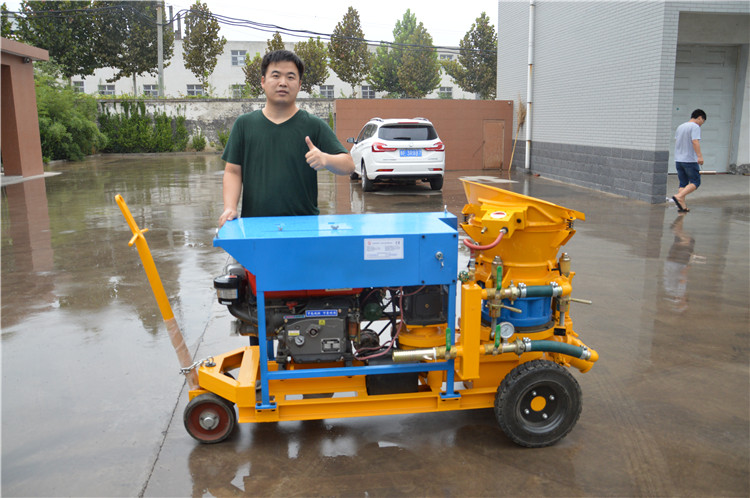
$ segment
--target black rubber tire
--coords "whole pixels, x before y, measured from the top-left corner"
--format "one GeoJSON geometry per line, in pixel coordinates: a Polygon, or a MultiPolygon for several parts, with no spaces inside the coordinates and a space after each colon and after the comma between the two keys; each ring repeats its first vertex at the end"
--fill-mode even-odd
{"type": "Polygon", "coordinates": [[[361,176],[362,188],[363,192],[370,192],[374,190],[374,182],[367,177],[366,168],[363,161],[361,170],[362,172],[361,176]]]}
{"type": "Polygon", "coordinates": [[[350,173],[350,180],[354,180],[355,181],[359,179],[359,175],[358,175],[355,170],[354,172],[350,173]]]}
{"type": "Polygon", "coordinates": [[[186,406],[183,419],[186,430],[192,437],[202,443],[212,444],[221,442],[231,435],[237,424],[236,412],[228,401],[212,393],[204,393],[194,398],[186,406]]]}
{"type": "Polygon", "coordinates": [[[542,447],[554,444],[567,435],[577,423],[582,409],[580,385],[567,369],[551,361],[545,360],[534,360],[522,364],[513,369],[503,380],[497,391],[494,410],[500,428],[516,444],[527,447],[542,447]]]}
{"type": "Polygon", "coordinates": [[[441,177],[431,178],[429,180],[430,186],[432,190],[441,190],[443,186],[444,180],[444,176],[439,176],[441,177]]]}

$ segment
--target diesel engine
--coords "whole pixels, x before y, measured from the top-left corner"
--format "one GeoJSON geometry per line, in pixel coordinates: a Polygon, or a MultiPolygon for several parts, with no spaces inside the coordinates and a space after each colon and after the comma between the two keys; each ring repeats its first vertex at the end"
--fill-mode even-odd
{"type": "MultiPolygon", "coordinates": [[[[265,311],[267,339],[275,341],[275,361],[282,366],[291,363],[318,363],[343,361],[350,366],[353,359],[366,360],[371,359],[390,360],[390,352],[396,345],[400,324],[421,326],[447,322],[447,289],[442,286],[423,286],[421,287],[315,290],[272,292],[265,293],[265,311]],[[381,341],[381,336],[388,331],[388,337],[381,341]],[[370,327],[380,327],[378,332],[370,327]]],[[[250,337],[251,346],[258,343],[258,324],[257,301],[254,289],[254,277],[239,264],[231,264],[226,269],[226,273],[213,281],[219,302],[227,307],[230,313],[238,319],[238,333],[250,337]]]]}

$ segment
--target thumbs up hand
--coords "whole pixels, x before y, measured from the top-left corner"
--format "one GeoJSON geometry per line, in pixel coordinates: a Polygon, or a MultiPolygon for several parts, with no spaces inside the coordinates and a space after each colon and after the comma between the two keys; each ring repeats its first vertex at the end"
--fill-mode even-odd
{"type": "Polygon", "coordinates": [[[318,171],[326,167],[326,158],[327,154],[324,153],[313,144],[308,135],[304,138],[309,149],[305,156],[307,163],[314,169],[318,171]]]}

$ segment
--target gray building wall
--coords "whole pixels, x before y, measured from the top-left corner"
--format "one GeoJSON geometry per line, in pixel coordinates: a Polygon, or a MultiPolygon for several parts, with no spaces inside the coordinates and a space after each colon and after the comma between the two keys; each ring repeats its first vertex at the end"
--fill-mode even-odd
{"type": "MultiPolygon", "coordinates": [[[[257,54],[264,55],[267,49],[267,41],[230,41],[225,44],[223,53],[218,56],[216,67],[208,79],[211,96],[221,98],[233,98],[232,86],[246,84],[242,65],[232,65],[232,51],[246,51],[247,57],[251,59],[257,54]]],[[[132,78],[123,78],[115,82],[106,81],[114,76],[115,72],[114,68],[99,68],[90,76],[73,78],[85,93],[97,94],[99,85],[114,85],[115,95],[143,95],[144,85],[158,85],[157,75],[143,75],[136,78],[136,84],[134,89],[132,78]]],[[[199,84],[199,80],[184,64],[183,40],[175,39],[173,55],[164,70],[164,95],[171,98],[181,98],[187,96],[188,92],[187,86],[199,84]]],[[[441,82],[436,90],[427,95],[427,98],[440,98],[439,92],[440,88],[450,88],[453,99],[476,99],[476,95],[461,89],[445,71],[441,69],[441,82]]],[[[351,85],[342,81],[329,66],[329,76],[323,84],[333,87],[333,99],[351,95],[352,91],[351,85]]],[[[457,54],[442,50],[438,57],[455,59],[457,54]]],[[[362,87],[370,85],[364,80],[356,89],[357,95],[362,97],[362,87]]],[[[285,43],[286,49],[294,50],[295,43],[285,43]]],[[[386,92],[376,92],[376,98],[386,97],[386,92]]],[[[312,97],[305,92],[300,92],[300,98],[312,97]]],[[[375,53],[376,46],[368,45],[369,50],[375,53]]]]}
{"type": "MultiPolygon", "coordinates": [[[[525,159],[525,128],[531,126],[530,170],[544,176],[652,203],[665,202],[670,144],[673,136],[671,120],[675,62],[681,11],[750,13],[749,2],[669,2],[661,1],[625,2],[568,2],[536,0],[532,95],[525,126],[521,130],[513,166],[523,168],[525,159]]],[[[526,102],[529,35],[529,2],[499,1],[498,6],[498,98],[526,102]]]]}

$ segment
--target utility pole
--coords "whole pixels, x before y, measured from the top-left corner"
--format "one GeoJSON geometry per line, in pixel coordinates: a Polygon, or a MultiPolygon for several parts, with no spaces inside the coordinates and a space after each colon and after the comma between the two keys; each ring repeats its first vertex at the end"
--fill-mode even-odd
{"type": "Polygon", "coordinates": [[[163,64],[163,5],[161,2],[157,4],[157,39],[158,61],[158,97],[164,97],[163,64]]]}

